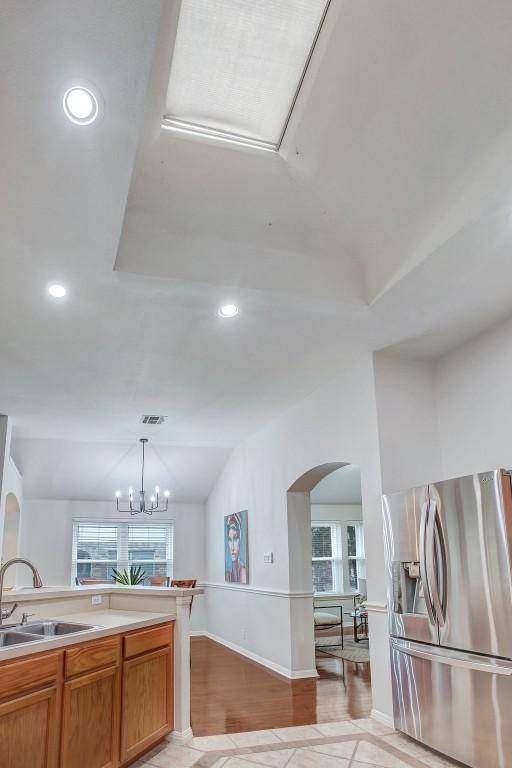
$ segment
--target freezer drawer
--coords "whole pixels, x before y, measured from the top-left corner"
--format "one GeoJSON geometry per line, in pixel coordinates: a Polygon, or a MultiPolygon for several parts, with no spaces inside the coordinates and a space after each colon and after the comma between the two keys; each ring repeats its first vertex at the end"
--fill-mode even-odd
{"type": "Polygon", "coordinates": [[[391,639],[391,655],[395,727],[423,743],[473,768],[510,768],[512,761],[512,662],[473,655],[401,640],[391,639]]]}

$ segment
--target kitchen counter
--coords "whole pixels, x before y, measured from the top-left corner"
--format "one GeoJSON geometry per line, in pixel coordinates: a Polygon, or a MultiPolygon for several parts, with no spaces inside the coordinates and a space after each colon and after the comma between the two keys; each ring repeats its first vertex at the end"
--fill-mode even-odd
{"type": "Polygon", "coordinates": [[[185,589],[168,587],[130,586],[111,584],[99,584],[83,586],[45,586],[39,589],[29,588],[19,588],[4,592],[2,601],[4,609],[18,605],[6,623],[21,623],[23,613],[31,614],[29,623],[41,620],[60,620],[94,625],[93,629],[77,633],[38,640],[24,644],[0,648],[0,668],[9,666],[3,662],[23,656],[29,664],[29,657],[42,651],[46,654],[64,647],[113,636],[168,622],[174,622],[174,723],[173,740],[184,744],[192,735],[190,724],[190,607],[192,599],[204,592],[203,588],[185,589]]]}
{"type": "MultiPolygon", "coordinates": [[[[124,611],[108,609],[101,611],[90,611],[51,616],[54,620],[84,624],[95,624],[94,628],[72,633],[67,635],[47,637],[20,645],[9,646],[0,648],[0,663],[5,660],[29,655],[47,650],[53,650],[83,642],[155,625],[175,620],[177,615],[142,611],[124,611]]],[[[30,619],[30,624],[39,620],[37,615],[30,619]]]]}
{"type": "Polygon", "coordinates": [[[74,586],[44,586],[38,589],[31,587],[24,587],[4,591],[2,598],[2,604],[17,602],[30,602],[41,600],[78,597],[89,594],[116,594],[133,595],[139,597],[147,597],[151,596],[162,597],[176,597],[191,596],[204,593],[202,588],[184,589],[172,587],[128,586],[117,584],[100,584],[96,585],[74,586]]]}

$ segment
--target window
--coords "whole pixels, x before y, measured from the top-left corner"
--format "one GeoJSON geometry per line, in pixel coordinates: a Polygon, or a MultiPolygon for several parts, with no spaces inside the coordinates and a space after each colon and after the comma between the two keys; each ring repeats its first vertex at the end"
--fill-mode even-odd
{"type": "Polygon", "coordinates": [[[364,578],[365,574],[364,570],[365,562],[363,527],[362,523],[355,521],[347,524],[347,540],[348,580],[351,590],[359,590],[359,578],[364,578]]]}
{"type": "Polygon", "coordinates": [[[128,568],[133,565],[142,567],[146,576],[163,575],[173,577],[173,530],[174,526],[172,522],[150,524],[119,522],[110,522],[74,521],[73,529],[72,577],[86,577],[107,580],[112,578],[112,568],[128,568]]]}
{"type": "Polygon", "coordinates": [[[329,5],[328,0],[267,0],[263,3],[237,0],[182,0],[174,48],[163,124],[166,128],[252,146],[274,151],[278,150],[293,106],[329,5]]]}
{"type": "Polygon", "coordinates": [[[312,521],[312,561],[313,589],[315,593],[342,593],[362,590],[364,594],[366,576],[363,525],[360,521],[337,522],[325,521],[312,521]]]}
{"type": "Polygon", "coordinates": [[[342,571],[341,524],[334,522],[324,522],[312,524],[312,566],[313,588],[315,593],[329,593],[342,591],[343,586],[342,571]]]}

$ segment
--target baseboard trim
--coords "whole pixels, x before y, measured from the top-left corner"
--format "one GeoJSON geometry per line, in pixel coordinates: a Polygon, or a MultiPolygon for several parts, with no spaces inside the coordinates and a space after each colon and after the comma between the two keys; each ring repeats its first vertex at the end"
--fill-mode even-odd
{"type": "Polygon", "coordinates": [[[173,731],[170,736],[170,742],[181,745],[187,744],[193,737],[193,733],[192,728],[189,728],[184,731],[180,732],[181,731],[173,731]]]}
{"type": "Polygon", "coordinates": [[[378,710],[372,708],[371,713],[371,718],[384,725],[390,728],[394,729],[394,721],[392,717],[378,710]]]}
{"type": "Polygon", "coordinates": [[[288,679],[318,678],[318,673],[316,668],[310,669],[292,670],[276,663],[225,639],[208,631],[195,631],[190,633],[193,636],[203,636],[226,647],[231,650],[272,671],[288,679]]]}

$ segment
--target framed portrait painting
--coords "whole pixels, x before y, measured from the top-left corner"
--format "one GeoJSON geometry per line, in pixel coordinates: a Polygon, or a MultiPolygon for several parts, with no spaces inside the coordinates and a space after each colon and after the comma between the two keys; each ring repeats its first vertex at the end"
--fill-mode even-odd
{"type": "Polygon", "coordinates": [[[225,581],[234,583],[249,584],[248,545],[248,510],[235,513],[225,516],[224,521],[225,577],[225,581]]]}

